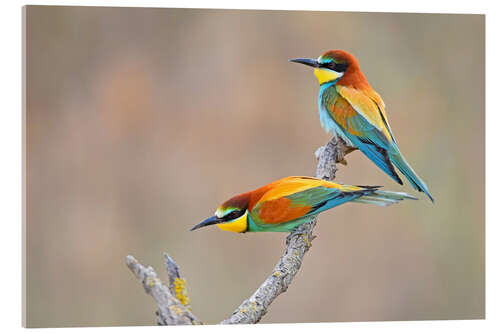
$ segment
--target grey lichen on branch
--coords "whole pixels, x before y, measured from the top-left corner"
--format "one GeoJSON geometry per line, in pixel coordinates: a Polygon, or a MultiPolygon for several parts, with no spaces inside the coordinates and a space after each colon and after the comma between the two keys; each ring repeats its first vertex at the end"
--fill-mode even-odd
{"type": "MultiPolygon", "coordinates": [[[[278,295],[286,291],[300,268],[305,254],[311,246],[311,242],[315,237],[312,233],[316,223],[316,218],[310,222],[301,225],[287,236],[285,250],[272,272],[256,291],[237,308],[229,318],[221,322],[221,324],[253,324],[259,322],[267,312],[270,305],[278,295]]],[[[191,312],[185,286],[185,281],[180,277],[178,267],[172,259],[165,253],[165,263],[169,277],[168,288],[163,284],[151,267],[146,268],[139,263],[131,256],[127,256],[127,265],[143,284],[146,292],[154,298],[158,307],[158,325],[179,325],[202,324],[191,312]]],[[[346,164],[344,156],[355,149],[346,144],[342,139],[334,137],[324,146],[319,148],[315,154],[318,161],[316,173],[316,177],[327,180],[332,180],[336,177],[337,163],[346,164]]]]}

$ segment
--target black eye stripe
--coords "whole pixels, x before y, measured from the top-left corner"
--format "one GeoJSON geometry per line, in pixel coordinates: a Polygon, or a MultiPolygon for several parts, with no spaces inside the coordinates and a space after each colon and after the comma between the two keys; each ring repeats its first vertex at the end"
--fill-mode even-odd
{"type": "Polygon", "coordinates": [[[335,71],[340,72],[345,72],[348,66],[347,64],[335,64],[334,69],[335,71]]]}
{"type": "Polygon", "coordinates": [[[227,221],[229,220],[232,220],[242,215],[243,215],[244,211],[236,210],[231,212],[222,218],[227,221]]]}
{"type": "Polygon", "coordinates": [[[347,70],[348,66],[348,64],[342,63],[336,63],[332,61],[333,62],[325,63],[327,64],[322,64],[320,67],[328,68],[337,72],[344,72],[347,70]]]}

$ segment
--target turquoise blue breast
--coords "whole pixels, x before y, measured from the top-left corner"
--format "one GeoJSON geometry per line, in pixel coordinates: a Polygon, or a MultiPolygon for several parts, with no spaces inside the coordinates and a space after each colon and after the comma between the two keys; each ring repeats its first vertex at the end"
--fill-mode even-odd
{"type": "Polygon", "coordinates": [[[332,82],[321,85],[318,100],[318,108],[320,117],[320,121],[322,126],[326,132],[330,132],[334,134],[336,133],[336,125],[329,113],[326,106],[333,102],[337,94],[336,90],[334,86],[335,82],[332,82]]]}

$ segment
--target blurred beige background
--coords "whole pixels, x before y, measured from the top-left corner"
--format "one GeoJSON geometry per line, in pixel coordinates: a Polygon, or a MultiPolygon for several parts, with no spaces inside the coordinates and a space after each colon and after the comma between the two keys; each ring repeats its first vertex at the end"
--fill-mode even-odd
{"type": "MultiPolygon", "coordinates": [[[[331,48],[346,49],[357,56],[367,77],[386,102],[389,118],[400,147],[436,198],[434,206],[421,194],[419,202],[406,202],[386,208],[347,204],[322,214],[315,232],[317,237],[290,289],[273,303],[263,323],[484,318],[484,15],[455,15],[113,8],[77,7],[27,7],[27,326],[155,325],[155,304],[124,264],[125,256],[130,253],[165,277],[161,253],[168,250],[187,279],[194,312],[207,324],[225,319],[267,276],[283,251],[285,233],[232,234],[212,227],[189,233],[188,229],[210,215],[222,201],[237,193],[253,189],[285,175],[313,175],[316,163],[313,152],[330,138],[320,127],[316,101],[319,88],[310,68],[287,62],[293,57],[314,57],[331,48]]],[[[358,151],[348,156],[348,167],[340,166],[337,182],[378,185],[415,194],[409,185],[401,188],[358,151]]]]}

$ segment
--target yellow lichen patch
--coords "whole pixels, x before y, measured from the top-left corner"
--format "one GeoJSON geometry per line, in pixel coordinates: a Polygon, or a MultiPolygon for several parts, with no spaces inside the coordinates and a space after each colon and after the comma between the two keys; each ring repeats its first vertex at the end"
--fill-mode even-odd
{"type": "Polygon", "coordinates": [[[303,234],[301,235],[305,243],[307,248],[310,248],[311,246],[311,244],[306,234],[303,234]]]}
{"type": "Polygon", "coordinates": [[[153,279],[149,277],[147,277],[145,281],[145,284],[150,288],[152,288],[155,284],[155,283],[154,279],[153,279]]]}
{"type": "Polygon", "coordinates": [[[170,307],[171,312],[172,311],[174,311],[179,315],[183,314],[184,311],[180,308],[178,306],[172,305],[170,307]]]}
{"type": "Polygon", "coordinates": [[[273,274],[273,276],[278,277],[282,276],[281,275],[281,272],[279,271],[275,271],[273,274]]]}
{"type": "Polygon", "coordinates": [[[181,278],[176,277],[174,281],[174,287],[176,295],[176,297],[183,305],[188,307],[190,303],[190,300],[187,294],[186,285],[186,280],[181,278]]]}

